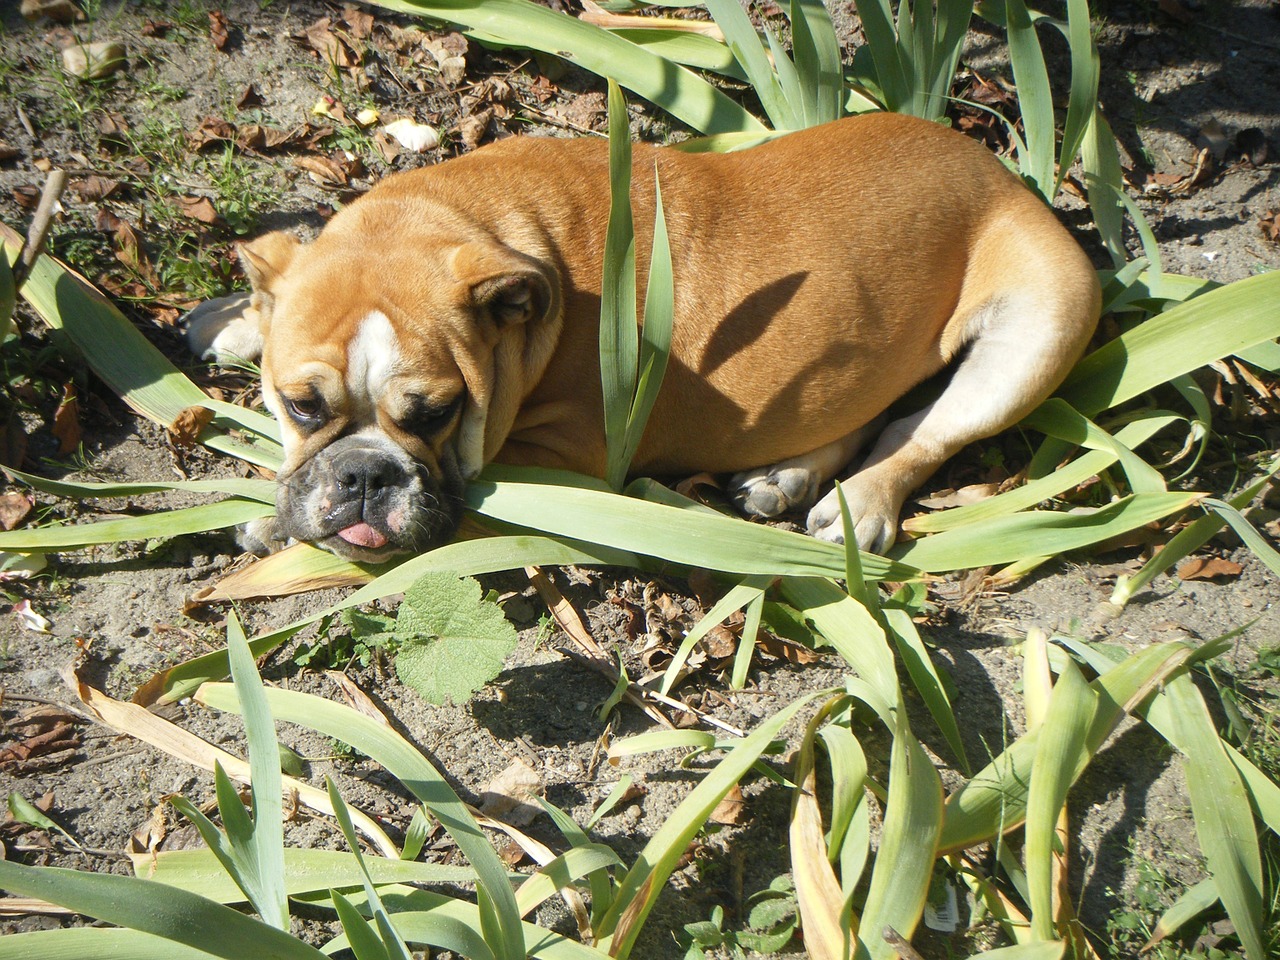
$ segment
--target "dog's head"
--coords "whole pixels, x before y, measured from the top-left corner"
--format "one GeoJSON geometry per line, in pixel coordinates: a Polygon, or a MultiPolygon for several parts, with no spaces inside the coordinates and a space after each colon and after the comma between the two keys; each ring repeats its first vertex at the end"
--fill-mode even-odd
{"type": "Polygon", "coordinates": [[[448,539],[457,528],[463,483],[493,457],[509,432],[520,403],[544,371],[561,328],[559,278],[545,260],[521,252],[478,229],[430,229],[401,204],[361,202],[341,213],[311,245],[285,234],[276,232],[241,247],[241,259],[252,282],[263,338],[262,368],[265,402],[281,424],[285,450],[277,494],[279,535],[317,543],[351,560],[379,560],[399,553],[423,551],[448,539]]]}

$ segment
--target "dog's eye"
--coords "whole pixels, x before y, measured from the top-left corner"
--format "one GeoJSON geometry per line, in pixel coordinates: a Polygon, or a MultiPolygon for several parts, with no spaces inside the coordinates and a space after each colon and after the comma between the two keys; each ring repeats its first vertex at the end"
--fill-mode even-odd
{"type": "Polygon", "coordinates": [[[422,437],[427,437],[439,431],[450,422],[462,403],[462,396],[460,395],[449,401],[442,402],[419,396],[408,397],[407,411],[398,421],[398,425],[407,432],[422,437]]]}
{"type": "Polygon", "coordinates": [[[289,398],[284,398],[286,408],[291,417],[303,423],[314,422],[322,418],[324,413],[324,405],[322,401],[313,395],[289,398]]]}

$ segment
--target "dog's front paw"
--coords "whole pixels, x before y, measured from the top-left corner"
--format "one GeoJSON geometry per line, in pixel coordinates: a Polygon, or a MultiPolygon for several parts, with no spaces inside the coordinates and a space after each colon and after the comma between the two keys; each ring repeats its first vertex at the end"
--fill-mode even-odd
{"type": "MultiPolygon", "coordinates": [[[[858,547],[861,551],[882,554],[895,542],[901,504],[877,490],[869,490],[867,484],[859,484],[856,477],[843,484],[858,547]]],[[[807,530],[814,538],[835,543],[844,543],[844,530],[837,491],[833,490],[815,505],[807,516],[807,530]]]]}
{"type": "Polygon", "coordinates": [[[744,514],[765,518],[772,518],[807,507],[816,498],[819,479],[813,471],[800,467],[778,465],[758,468],[736,474],[730,480],[729,491],[735,503],[744,514]]]}
{"type": "Polygon", "coordinates": [[[237,543],[244,551],[260,557],[279,551],[288,544],[288,538],[281,531],[277,517],[264,517],[241,525],[237,528],[236,535],[237,543]]]}
{"type": "Polygon", "coordinates": [[[242,293],[203,302],[193,309],[180,321],[189,349],[201,359],[222,362],[237,360],[255,361],[261,356],[263,343],[260,320],[252,304],[250,294],[242,293]]]}

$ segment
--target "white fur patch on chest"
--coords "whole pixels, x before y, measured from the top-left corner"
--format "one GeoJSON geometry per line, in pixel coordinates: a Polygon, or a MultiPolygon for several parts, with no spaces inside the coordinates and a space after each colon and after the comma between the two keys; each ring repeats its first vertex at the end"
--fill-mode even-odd
{"type": "Polygon", "coordinates": [[[390,379],[398,370],[401,355],[397,336],[388,318],[379,311],[373,311],[361,322],[355,337],[348,343],[346,382],[349,398],[357,419],[371,420],[390,379]]]}

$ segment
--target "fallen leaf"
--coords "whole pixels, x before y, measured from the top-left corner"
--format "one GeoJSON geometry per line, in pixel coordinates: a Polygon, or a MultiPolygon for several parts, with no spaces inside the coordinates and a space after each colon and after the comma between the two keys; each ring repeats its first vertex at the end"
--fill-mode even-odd
{"type": "Polygon", "coordinates": [[[6,532],[18,527],[28,515],[34,504],[32,498],[27,494],[14,491],[0,495],[0,525],[6,532]]]}
{"type": "Polygon", "coordinates": [[[177,200],[180,212],[185,216],[207,224],[215,224],[220,220],[219,215],[211,200],[206,197],[179,197],[177,200]]]}
{"type": "Polygon", "coordinates": [[[3,162],[15,159],[21,155],[21,150],[3,141],[0,141],[0,162],[3,162]]]}
{"type": "Polygon", "coordinates": [[[91,175],[85,178],[73,181],[71,187],[83,201],[91,202],[109,198],[118,192],[123,185],[121,181],[98,175],[91,175]]]}
{"type": "Polygon", "coordinates": [[[11,196],[20,207],[27,210],[33,210],[38,206],[41,194],[41,188],[33,185],[21,185],[11,190],[11,196]]]}
{"type": "Polygon", "coordinates": [[[210,38],[215,49],[223,52],[229,42],[231,27],[223,12],[218,10],[208,13],[210,38]]]}
{"type": "Polygon", "coordinates": [[[459,133],[462,140],[467,149],[473,149],[477,147],[487,134],[488,128],[493,116],[493,111],[490,107],[463,119],[459,125],[459,133]]]}
{"type": "Polygon", "coordinates": [[[821,655],[808,647],[789,639],[777,636],[762,630],[758,636],[758,645],[767,653],[776,658],[785,660],[800,665],[813,663],[821,660],[821,655]]]}
{"type": "Polygon", "coordinates": [[[710,814],[709,821],[715,823],[725,825],[740,825],[748,820],[745,801],[740,785],[735,784],[710,814]]]}
{"type": "Polygon", "coordinates": [[[306,28],[297,36],[302,42],[321,57],[336,67],[344,69],[358,65],[360,57],[332,31],[330,18],[325,17],[306,28]]]}
{"type": "Polygon", "coordinates": [[[997,493],[1000,485],[996,483],[980,483],[965,486],[957,490],[942,490],[928,497],[917,499],[917,503],[931,509],[942,509],[973,504],[989,498],[997,493]]]}
{"type": "Polygon", "coordinates": [[[1272,211],[1268,210],[1259,222],[1264,237],[1274,242],[1280,242],[1280,211],[1272,211]]]}
{"type": "Polygon", "coordinates": [[[347,26],[348,30],[353,37],[359,39],[365,39],[371,36],[375,22],[374,16],[369,12],[347,5],[343,11],[343,20],[347,26]]]}
{"type": "Polygon", "coordinates": [[[1239,564],[1221,557],[1195,557],[1179,565],[1176,572],[1180,580],[1210,580],[1220,577],[1236,577],[1242,572],[1243,567],[1239,564]]]}
{"type": "Polygon", "coordinates": [[[178,447],[189,448],[195,446],[199,441],[200,432],[214,419],[214,410],[203,406],[195,405],[188,407],[181,411],[167,429],[171,439],[178,447]]]}
{"type": "Polygon", "coordinates": [[[20,554],[4,552],[0,552],[0,582],[9,581],[21,581],[28,580],[47,567],[47,557],[41,553],[20,554]]]}
{"type": "Polygon", "coordinates": [[[126,62],[126,47],[117,41],[99,41],[69,46],[62,50],[63,65],[65,72],[79,79],[102,79],[122,69],[126,62]]]}
{"type": "Polygon", "coordinates": [[[348,177],[342,165],[330,158],[315,156],[304,156],[294,159],[295,165],[308,173],[314,181],[323,186],[330,187],[339,187],[346,186],[348,182],[348,177]]]}
{"type": "Polygon", "coordinates": [[[147,19],[144,23],[140,31],[142,36],[147,37],[153,37],[163,39],[176,25],[168,21],[147,19]]]}
{"type": "Polygon", "coordinates": [[[54,415],[51,431],[59,441],[58,455],[63,456],[76,450],[81,443],[82,435],[79,419],[79,407],[73,381],[68,381],[63,388],[63,398],[54,415]]]}
{"type": "Polygon", "coordinates": [[[739,638],[732,629],[723,623],[712,628],[701,641],[709,656],[715,660],[723,660],[733,656],[738,646],[739,638]]]}
{"type": "Polygon", "coordinates": [[[518,758],[488,783],[482,791],[480,809],[486,816],[503,821],[514,826],[525,826],[543,811],[532,801],[543,793],[543,783],[538,773],[518,758]]]}

